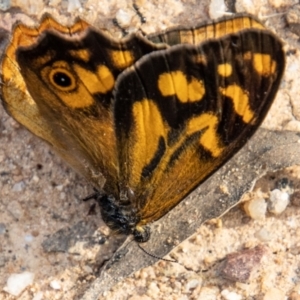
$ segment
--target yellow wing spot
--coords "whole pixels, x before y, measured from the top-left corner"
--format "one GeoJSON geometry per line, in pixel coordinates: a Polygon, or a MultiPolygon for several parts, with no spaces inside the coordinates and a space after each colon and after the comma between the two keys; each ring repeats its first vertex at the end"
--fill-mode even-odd
{"type": "Polygon", "coordinates": [[[115,82],[114,77],[110,70],[104,65],[99,65],[97,71],[94,73],[78,65],[75,65],[74,68],[82,82],[86,86],[88,91],[92,94],[99,93],[105,94],[112,90],[115,82]]]}
{"type": "Polygon", "coordinates": [[[218,73],[219,75],[224,77],[228,77],[232,75],[232,66],[229,64],[227,63],[222,64],[218,65],[218,73]]]}
{"type": "Polygon", "coordinates": [[[115,82],[114,76],[113,75],[109,68],[104,65],[99,65],[99,66],[96,73],[98,76],[99,81],[100,79],[100,85],[99,83],[98,91],[101,93],[107,93],[107,92],[112,90],[114,86],[115,82]]]}
{"type": "Polygon", "coordinates": [[[82,49],[80,50],[71,50],[70,49],[69,54],[75,58],[83,60],[84,62],[88,62],[90,59],[90,52],[86,49],[82,49]]]}
{"type": "Polygon", "coordinates": [[[56,51],[49,51],[45,51],[47,52],[43,54],[43,55],[35,57],[35,58],[32,62],[33,65],[38,65],[36,66],[45,65],[53,59],[56,53],[54,52],[56,51]]]}
{"type": "Polygon", "coordinates": [[[202,80],[198,80],[197,78],[193,77],[190,83],[187,80],[186,76],[180,71],[173,71],[175,72],[164,73],[159,76],[158,83],[158,87],[160,91],[163,96],[169,96],[176,95],[179,100],[184,103],[189,102],[201,101],[205,93],[205,88],[202,80]]]}
{"type": "Polygon", "coordinates": [[[249,51],[248,51],[244,53],[243,56],[244,60],[252,60],[253,54],[253,52],[249,51]]]}
{"type": "Polygon", "coordinates": [[[114,50],[109,52],[111,57],[112,62],[116,68],[120,69],[124,69],[130,66],[134,63],[134,56],[132,52],[133,51],[123,50],[114,50]]]}
{"type": "Polygon", "coordinates": [[[202,65],[207,65],[207,57],[204,55],[199,54],[195,56],[195,63],[204,64],[202,65]]]}
{"type": "Polygon", "coordinates": [[[230,97],[234,105],[234,109],[238,115],[240,115],[245,123],[249,123],[254,117],[254,113],[251,109],[249,103],[249,97],[247,92],[243,90],[240,86],[234,84],[224,88],[219,88],[220,92],[225,96],[230,97]]]}
{"type": "Polygon", "coordinates": [[[214,115],[209,113],[205,113],[193,118],[189,120],[187,127],[187,134],[190,135],[194,133],[202,130],[204,131],[201,136],[199,142],[203,147],[211,152],[212,156],[216,157],[220,156],[223,150],[222,144],[218,136],[217,132],[218,118],[214,115]]]}
{"type": "Polygon", "coordinates": [[[75,109],[85,108],[90,106],[94,104],[94,99],[86,90],[83,86],[80,86],[76,92],[76,96],[74,98],[74,93],[65,93],[61,99],[68,107],[75,109]]]}
{"type": "Polygon", "coordinates": [[[253,56],[253,61],[254,67],[257,72],[263,76],[270,76],[270,74],[274,74],[276,69],[276,62],[273,60],[272,59],[270,55],[268,54],[255,53],[253,56]]]}
{"type": "Polygon", "coordinates": [[[144,99],[141,101],[135,102],[133,106],[133,116],[134,132],[131,132],[130,135],[134,140],[132,141],[133,147],[131,152],[133,156],[131,160],[133,164],[130,174],[131,178],[128,182],[134,183],[133,186],[137,185],[140,180],[143,168],[150,163],[158,147],[160,137],[164,137],[167,135],[168,127],[164,123],[163,119],[159,110],[155,102],[149,99],[144,99]]]}

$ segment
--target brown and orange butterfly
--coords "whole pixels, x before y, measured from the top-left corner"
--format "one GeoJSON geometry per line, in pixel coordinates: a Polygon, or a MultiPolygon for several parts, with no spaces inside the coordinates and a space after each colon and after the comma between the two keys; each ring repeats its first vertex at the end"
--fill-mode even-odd
{"type": "Polygon", "coordinates": [[[149,240],[150,230],[147,225],[163,216],[238,151],[252,135],[262,122],[276,95],[285,66],[285,57],[281,41],[258,21],[246,14],[192,27],[179,27],[148,36],[133,34],[119,41],[79,19],[72,27],[62,26],[48,16],[44,16],[39,27],[30,28],[20,24],[15,26],[12,38],[3,56],[2,65],[2,101],[8,113],[32,132],[46,141],[72,166],[92,183],[98,191],[94,196],[99,203],[104,221],[112,228],[123,234],[133,234],[136,241],[143,242],[149,240]]]}

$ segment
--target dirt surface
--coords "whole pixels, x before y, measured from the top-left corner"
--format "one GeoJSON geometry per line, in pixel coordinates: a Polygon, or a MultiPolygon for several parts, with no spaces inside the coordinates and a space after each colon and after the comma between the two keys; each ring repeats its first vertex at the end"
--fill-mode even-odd
{"type": "MultiPolygon", "coordinates": [[[[243,150],[246,157],[253,147],[259,152],[274,138],[274,149],[279,149],[270,155],[264,164],[265,170],[243,183],[242,179],[252,172],[247,164],[232,165],[225,177],[217,176],[198,190],[179,208],[180,220],[184,219],[187,233],[178,233],[178,239],[172,238],[170,244],[146,244],[145,248],[155,254],[162,255],[175,248],[167,257],[175,259],[177,263],[161,261],[154,264],[154,259],[146,256],[132,243],[124,248],[131,250],[137,261],[130,263],[126,255],[118,257],[118,270],[136,270],[133,274],[122,280],[115,278],[117,284],[105,290],[96,286],[103,267],[125,239],[112,234],[101,219],[98,208],[93,209],[92,204],[80,200],[92,192],[92,186],[72,170],[44,143],[28,132],[7,115],[0,105],[0,295],[0,299],[82,299],[92,292],[94,299],[227,299],[300,299],[299,257],[300,253],[300,213],[297,200],[298,196],[300,168],[292,165],[297,163],[298,135],[300,131],[300,105],[299,100],[300,78],[299,35],[300,13],[295,1],[227,1],[227,8],[215,1],[137,1],[139,10],[147,20],[143,23],[129,1],[80,1],[51,1],[45,6],[44,1],[11,1],[12,8],[0,14],[1,27],[9,31],[16,19],[34,25],[44,12],[49,12],[62,23],[70,24],[76,16],[80,16],[99,28],[106,28],[116,37],[121,37],[123,32],[113,23],[113,17],[128,31],[141,30],[147,34],[159,31],[174,25],[185,25],[207,20],[224,11],[248,12],[257,16],[284,40],[287,53],[287,68],[278,95],[262,127],[270,131],[259,131],[261,138],[243,150]],[[236,203],[242,193],[251,189],[250,182],[266,174],[253,191],[243,198],[253,199],[262,191],[266,194],[277,186],[279,180],[286,179],[292,190],[292,204],[279,216],[268,214],[261,221],[248,218],[241,206],[237,206],[218,221],[206,223],[200,227],[195,220],[184,214],[184,210],[193,212],[195,199],[204,197],[203,191],[213,185],[236,203]],[[225,276],[222,263],[226,256],[247,249],[256,249],[260,247],[258,252],[252,252],[255,258],[248,280],[240,282],[233,275],[225,276]],[[3,290],[11,274],[27,271],[34,273],[33,283],[16,298],[3,290]],[[275,129],[280,131],[277,142],[275,129]],[[180,243],[185,234],[189,238],[180,243]],[[291,168],[278,171],[283,166],[291,168]],[[141,265],[150,266],[138,270],[141,265]],[[233,183],[236,190],[229,189],[233,183]]],[[[173,218],[171,214],[160,223],[154,224],[155,232],[168,237],[173,235],[164,228],[180,221],[174,217],[170,225],[163,225],[173,218]]],[[[266,157],[257,154],[258,161],[266,157]]],[[[236,162],[244,160],[242,155],[236,162]]],[[[186,231],[182,224],[181,230],[186,231]]]]}

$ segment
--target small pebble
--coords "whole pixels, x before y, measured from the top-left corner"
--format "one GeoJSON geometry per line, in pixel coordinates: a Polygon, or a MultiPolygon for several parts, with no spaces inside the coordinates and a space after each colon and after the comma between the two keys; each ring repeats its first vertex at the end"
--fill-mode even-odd
{"type": "Polygon", "coordinates": [[[269,231],[264,228],[262,228],[262,229],[257,232],[256,231],[255,237],[259,239],[262,242],[267,242],[271,240],[271,235],[269,231]]]}
{"type": "Polygon", "coordinates": [[[209,6],[209,15],[211,19],[215,19],[224,16],[225,13],[227,8],[225,4],[224,0],[212,0],[209,6]]]}
{"type": "Polygon", "coordinates": [[[274,288],[270,288],[265,294],[263,298],[263,300],[281,300],[285,299],[285,295],[284,294],[281,290],[274,288]]]}
{"type": "Polygon", "coordinates": [[[117,12],[115,17],[120,25],[126,27],[130,25],[131,20],[133,16],[126,11],[122,9],[119,9],[118,12],[117,12]]]}
{"type": "Polygon", "coordinates": [[[15,184],[14,185],[12,189],[13,192],[21,192],[25,187],[25,183],[22,181],[19,182],[15,184]]]}
{"type": "Polygon", "coordinates": [[[260,220],[264,220],[265,218],[266,213],[267,209],[267,205],[266,201],[262,198],[256,198],[256,199],[249,201],[245,203],[244,208],[248,216],[249,216],[253,219],[260,220]]]}
{"type": "Polygon", "coordinates": [[[40,291],[36,293],[32,299],[33,300],[43,300],[43,292],[40,291]]]}
{"type": "Polygon", "coordinates": [[[50,287],[55,290],[60,290],[61,289],[61,285],[59,281],[55,280],[54,280],[50,282],[50,287]]]}
{"type": "Polygon", "coordinates": [[[242,296],[234,292],[231,292],[225,289],[225,291],[224,289],[221,293],[222,297],[226,300],[242,300],[242,296]]]}
{"type": "Polygon", "coordinates": [[[15,274],[11,274],[7,280],[7,283],[3,290],[10,294],[14,296],[19,296],[27,287],[33,283],[34,278],[34,274],[30,272],[22,272],[24,273],[15,274]]]}
{"type": "Polygon", "coordinates": [[[290,199],[292,204],[293,205],[299,207],[300,207],[300,191],[296,191],[296,192],[292,194],[290,199]]]}
{"type": "Polygon", "coordinates": [[[188,281],[186,285],[186,292],[189,292],[197,287],[200,283],[198,279],[192,279],[188,281]]]}
{"type": "Polygon", "coordinates": [[[26,243],[31,243],[33,240],[34,239],[32,235],[28,234],[27,235],[26,234],[24,238],[26,243]]]}
{"type": "Polygon", "coordinates": [[[261,246],[256,246],[256,247],[229,254],[226,258],[221,265],[220,271],[220,275],[224,278],[228,279],[232,281],[240,282],[244,283],[248,281],[250,277],[252,271],[255,267],[259,265],[262,257],[265,253],[265,249],[261,246]]]}
{"type": "Polygon", "coordinates": [[[271,191],[269,200],[268,205],[268,211],[273,214],[278,215],[282,213],[285,210],[289,203],[289,194],[278,189],[275,189],[271,191]]]}
{"type": "Polygon", "coordinates": [[[0,235],[4,234],[6,231],[6,225],[4,223],[0,223],[0,235]]]}
{"type": "Polygon", "coordinates": [[[67,11],[70,13],[81,8],[81,4],[79,0],[68,0],[68,6],[67,11]]]}

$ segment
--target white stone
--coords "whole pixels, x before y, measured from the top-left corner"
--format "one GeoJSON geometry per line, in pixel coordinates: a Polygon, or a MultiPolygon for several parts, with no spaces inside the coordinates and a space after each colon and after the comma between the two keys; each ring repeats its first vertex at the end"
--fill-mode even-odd
{"type": "Polygon", "coordinates": [[[60,185],[58,185],[54,188],[57,189],[58,191],[62,191],[64,187],[61,183],[60,185]]]}
{"type": "Polygon", "coordinates": [[[31,234],[26,234],[28,235],[25,235],[24,239],[26,243],[31,243],[32,242],[34,238],[31,234]]]}
{"type": "Polygon", "coordinates": [[[132,17],[133,17],[133,15],[129,13],[129,12],[122,9],[119,9],[116,14],[116,18],[119,23],[121,26],[125,26],[125,27],[130,25],[132,17]]]}
{"type": "Polygon", "coordinates": [[[246,212],[252,219],[261,220],[265,219],[265,217],[267,209],[267,205],[266,201],[262,198],[257,198],[255,199],[254,199],[245,203],[244,207],[246,212]]]}
{"type": "Polygon", "coordinates": [[[81,4],[79,0],[68,0],[68,7],[67,11],[70,12],[72,12],[76,10],[81,8],[81,4]]]}
{"type": "Polygon", "coordinates": [[[0,235],[4,234],[6,231],[6,224],[4,223],[0,223],[0,235]]]}
{"type": "Polygon", "coordinates": [[[197,279],[192,279],[188,281],[186,285],[186,292],[189,292],[197,287],[200,283],[201,282],[197,279]]]}
{"type": "Polygon", "coordinates": [[[59,281],[55,280],[54,280],[50,282],[50,287],[55,290],[60,290],[61,289],[61,285],[59,281]]]}
{"type": "Polygon", "coordinates": [[[209,15],[211,19],[215,19],[221,17],[225,14],[226,10],[226,6],[224,0],[212,0],[209,6],[209,15]]]}
{"type": "Polygon", "coordinates": [[[25,185],[26,184],[22,181],[19,182],[15,184],[14,185],[12,189],[13,192],[20,192],[24,189],[25,185]]]}
{"type": "Polygon", "coordinates": [[[34,274],[30,272],[22,272],[24,273],[15,274],[11,274],[7,280],[6,286],[2,289],[6,292],[14,296],[19,296],[22,292],[24,290],[30,285],[33,283],[34,278],[34,274]]]}
{"type": "Polygon", "coordinates": [[[281,214],[286,208],[289,203],[289,194],[278,189],[275,189],[271,191],[269,200],[268,205],[268,210],[269,212],[274,214],[277,215],[281,214]]]}
{"type": "Polygon", "coordinates": [[[43,300],[43,292],[40,291],[36,293],[32,299],[33,300],[43,300]]]}
{"type": "Polygon", "coordinates": [[[201,288],[201,290],[200,294],[197,299],[198,300],[204,300],[202,299],[209,300],[216,300],[219,294],[220,293],[218,288],[214,287],[205,287],[205,286],[201,288]]]}
{"type": "Polygon", "coordinates": [[[11,7],[11,3],[10,2],[12,1],[8,0],[4,0],[0,1],[0,10],[6,11],[7,10],[11,7]]]}
{"type": "Polygon", "coordinates": [[[242,296],[234,292],[230,292],[230,291],[225,289],[225,291],[224,289],[221,293],[222,297],[226,300],[242,300],[242,296]]]}
{"type": "Polygon", "coordinates": [[[252,0],[239,0],[241,1],[237,1],[235,5],[236,12],[245,12],[256,15],[257,13],[257,9],[258,5],[252,0]]]}
{"type": "Polygon", "coordinates": [[[32,180],[34,183],[38,183],[40,179],[39,178],[39,177],[35,175],[32,177],[32,180]]]}
{"type": "Polygon", "coordinates": [[[23,211],[22,207],[18,201],[10,201],[7,206],[7,210],[17,219],[21,219],[24,214],[24,209],[23,211]]]}
{"type": "Polygon", "coordinates": [[[255,237],[259,239],[259,240],[263,242],[267,242],[271,240],[271,235],[269,231],[264,228],[262,228],[262,229],[257,232],[256,231],[255,237]]]}

